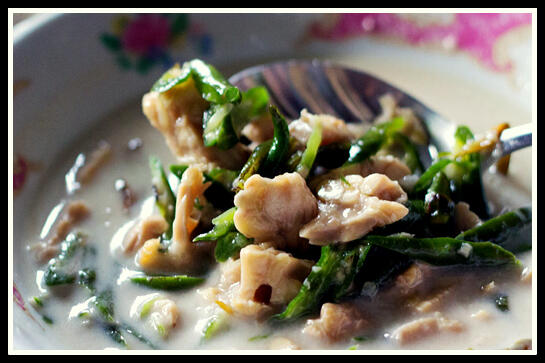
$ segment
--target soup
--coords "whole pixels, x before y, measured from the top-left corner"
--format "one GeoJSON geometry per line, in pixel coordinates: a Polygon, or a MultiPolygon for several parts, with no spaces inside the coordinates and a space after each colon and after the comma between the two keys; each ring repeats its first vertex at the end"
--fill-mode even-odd
{"type": "MultiPolygon", "coordinates": [[[[227,83],[211,66],[195,60],[169,70],[141,100],[128,105],[98,124],[90,136],[81,140],[50,170],[29,220],[43,223],[29,223],[24,235],[37,270],[33,303],[37,314],[44,316],[56,346],[65,349],[522,349],[531,348],[531,195],[500,173],[486,172],[481,176],[476,154],[462,152],[478,138],[467,127],[459,126],[459,149],[433,162],[447,162],[426,180],[427,169],[412,152],[419,143],[426,144],[426,133],[411,110],[401,109],[385,94],[382,100],[383,111],[371,129],[356,127],[329,115],[314,115],[303,109],[297,120],[287,120],[273,107],[269,107],[266,89],[244,94],[227,83]],[[218,87],[208,88],[205,75],[216,77],[218,87]],[[366,149],[372,135],[375,149],[366,149]],[[501,229],[490,227],[503,222],[501,229]]],[[[512,115],[523,112],[505,103],[496,103],[512,115]]]]}

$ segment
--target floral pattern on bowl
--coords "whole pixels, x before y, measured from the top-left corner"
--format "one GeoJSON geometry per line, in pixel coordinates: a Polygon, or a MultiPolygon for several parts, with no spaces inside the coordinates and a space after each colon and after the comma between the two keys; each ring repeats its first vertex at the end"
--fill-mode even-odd
{"type": "Polygon", "coordinates": [[[204,31],[201,25],[190,22],[190,14],[124,14],[113,17],[111,28],[111,32],[105,32],[100,35],[101,42],[115,57],[116,61],[122,69],[133,69],[140,73],[146,73],[154,66],[158,64],[167,69],[174,63],[170,53],[172,49],[187,41],[189,45],[197,49],[199,54],[206,56],[212,51],[212,38],[204,31]]]}
{"type": "Polygon", "coordinates": [[[329,41],[336,41],[363,36],[374,36],[398,40],[413,46],[430,46],[434,48],[449,51],[460,51],[468,54],[489,70],[510,75],[518,86],[523,87],[530,82],[531,36],[532,13],[453,13],[423,14],[413,13],[405,14],[383,13],[349,13],[347,14],[327,14],[309,27],[307,38],[329,41]]]}

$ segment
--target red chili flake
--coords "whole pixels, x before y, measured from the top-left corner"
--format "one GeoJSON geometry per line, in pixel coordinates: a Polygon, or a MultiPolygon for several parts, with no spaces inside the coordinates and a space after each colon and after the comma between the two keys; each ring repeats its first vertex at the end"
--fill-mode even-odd
{"type": "Polygon", "coordinates": [[[270,285],[266,284],[262,284],[255,290],[253,298],[254,301],[265,304],[269,304],[272,294],[272,288],[270,285]]]}

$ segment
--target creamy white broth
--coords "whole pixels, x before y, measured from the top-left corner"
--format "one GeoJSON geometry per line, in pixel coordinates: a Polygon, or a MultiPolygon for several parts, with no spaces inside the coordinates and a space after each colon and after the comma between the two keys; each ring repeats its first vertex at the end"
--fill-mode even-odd
{"type": "MultiPolygon", "coordinates": [[[[161,349],[267,349],[275,337],[286,337],[302,349],[345,349],[352,347],[360,349],[502,349],[510,347],[519,339],[530,338],[532,333],[531,308],[531,285],[519,283],[517,278],[500,283],[503,293],[509,295],[510,312],[500,312],[489,298],[475,298],[460,304],[451,304],[442,311],[444,315],[462,322],[466,327],[463,333],[442,334],[405,346],[398,346],[387,337],[396,327],[416,317],[406,316],[380,327],[371,339],[361,342],[350,340],[332,344],[301,333],[305,319],[298,323],[274,330],[262,323],[231,319],[229,330],[204,343],[201,338],[202,324],[219,308],[202,297],[200,292],[217,285],[221,273],[216,269],[210,271],[204,284],[183,292],[160,292],[175,302],[181,312],[179,322],[165,341],[143,322],[130,317],[130,308],[136,297],[157,292],[119,279],[124,269],[135,270],[134,257],[124,257],[116,248],[125,229],[141,214],[145,204],[149,205],[152,193],[148,157],[155,154],[166,165],[176,162],[159,132],[152,128],[142,113],[140,102],[136,101],[103,120],[63,154],[63,158],[48,172],[25,230],[24,240],[31,244],[39,240],[40,233],[52,209],[62,201],[79,198],[87,203],[91,211],[91,217],[74,228],[88,234],[88,244],[96,248],[97,289],[113,287],[116,318],[131,325],[155,343],[161,349]],[[97,173],[91,182],[83,186],[71,196],[66,195],[65,176],[79,153],[90,153],[102,139],[112,145],[112,158],[97,173]],[[137,203],[126,212],[123,208],[120,193],[115,190],[114,184],[119,177],[125,179],[137,196],[137,203]],[[470,316],[482,309],[489,311],[492,317],[484,322],[470,316]],[[134,138],[141,138],[142,146],[134,151],[127,150],[127,143],[134,138]]],[[[89,296],[84,289],[74,287],[69,294],[47,298],[42,312],[55,322],[46,328],[61,349],[119,349],[117,345],[97,326],[83,326],[78,319],[69,319],[69,313],[73,306],[86,300],[89,296]]],[[[521,160],[518,155],[512,158],[510,171],[518,176],[516,180],[488,174],[483,177],[487,194],[494,212],[531,204],[530,190],[531,168],[520,168],[521,160]]],[[[426,94],[423,100],[442,114],[469,125],[478,124],[481,119],[492,120],[490,126],[506,120],[496,120],[488,110],[475,107],[470,111],[457,112],[463,102],[455,98],[447,103],[442,95],[434,93],[433,81],[422,82],[419,71],[414,70],[398,79],[407,90],[414,81],[416,97],[426,94]]],[[[518,106],[502,101],[500,96],[479,89],[480,96],[498,105],[497,112],[503,115],[529,117],[518,106]]],[[[368,63],[369,68],[395,78],[394,67],[368,63]]],[[[130,347],[134,349],[148,349],[146,345],[128,336],[130,347]]],[[[531,266],[531,252],[518,256],[524,266],[531,266]]],[[[459,80],[452,79],[454,89],[473,89],[459,80]]],[[[35,281],[27,281],[27,286],[35,286],[34,295],[40,295],[40,290],[35,281]]],[[[478,282],[470,282],[474,288],[478,288],[478,282]]],[[[474,131],[485,131],[485,127],[480,127],[474,131]]],[[[387,311],[383,311],[385,318],[391,314],[387,311]]]]}

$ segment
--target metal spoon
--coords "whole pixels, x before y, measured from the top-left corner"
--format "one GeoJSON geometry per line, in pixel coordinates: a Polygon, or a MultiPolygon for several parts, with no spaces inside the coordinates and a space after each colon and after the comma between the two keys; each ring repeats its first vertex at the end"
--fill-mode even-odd
{"type": "MultiPolygon", "coordinates": [[[[330,114],[349,122],[364,122],[371,123],[381,112],[379,98],[388,93],[392,95],[400,107],[409,107],[424,124],[429,136],[429,146],[427,152],[422,155],[424,165],[428,166],[439,151],[451,151],[454,141],[454,135],[457,125],[450,121],[398,88],[363,71],[348,68],[328,61],[318,60],[290,60],[251,67],[235,74],[228,79],[232,84],[244,90],[260,85],[266,87],[270,94],[271,100],[288,119],[297,119],[303,107],[313,114],[330,114]]],[[[502,157],[532,144],[532,124],[525,124],[504,130],[494,150],[483,158],[483,170],[489,167],[502,157]]]]}

